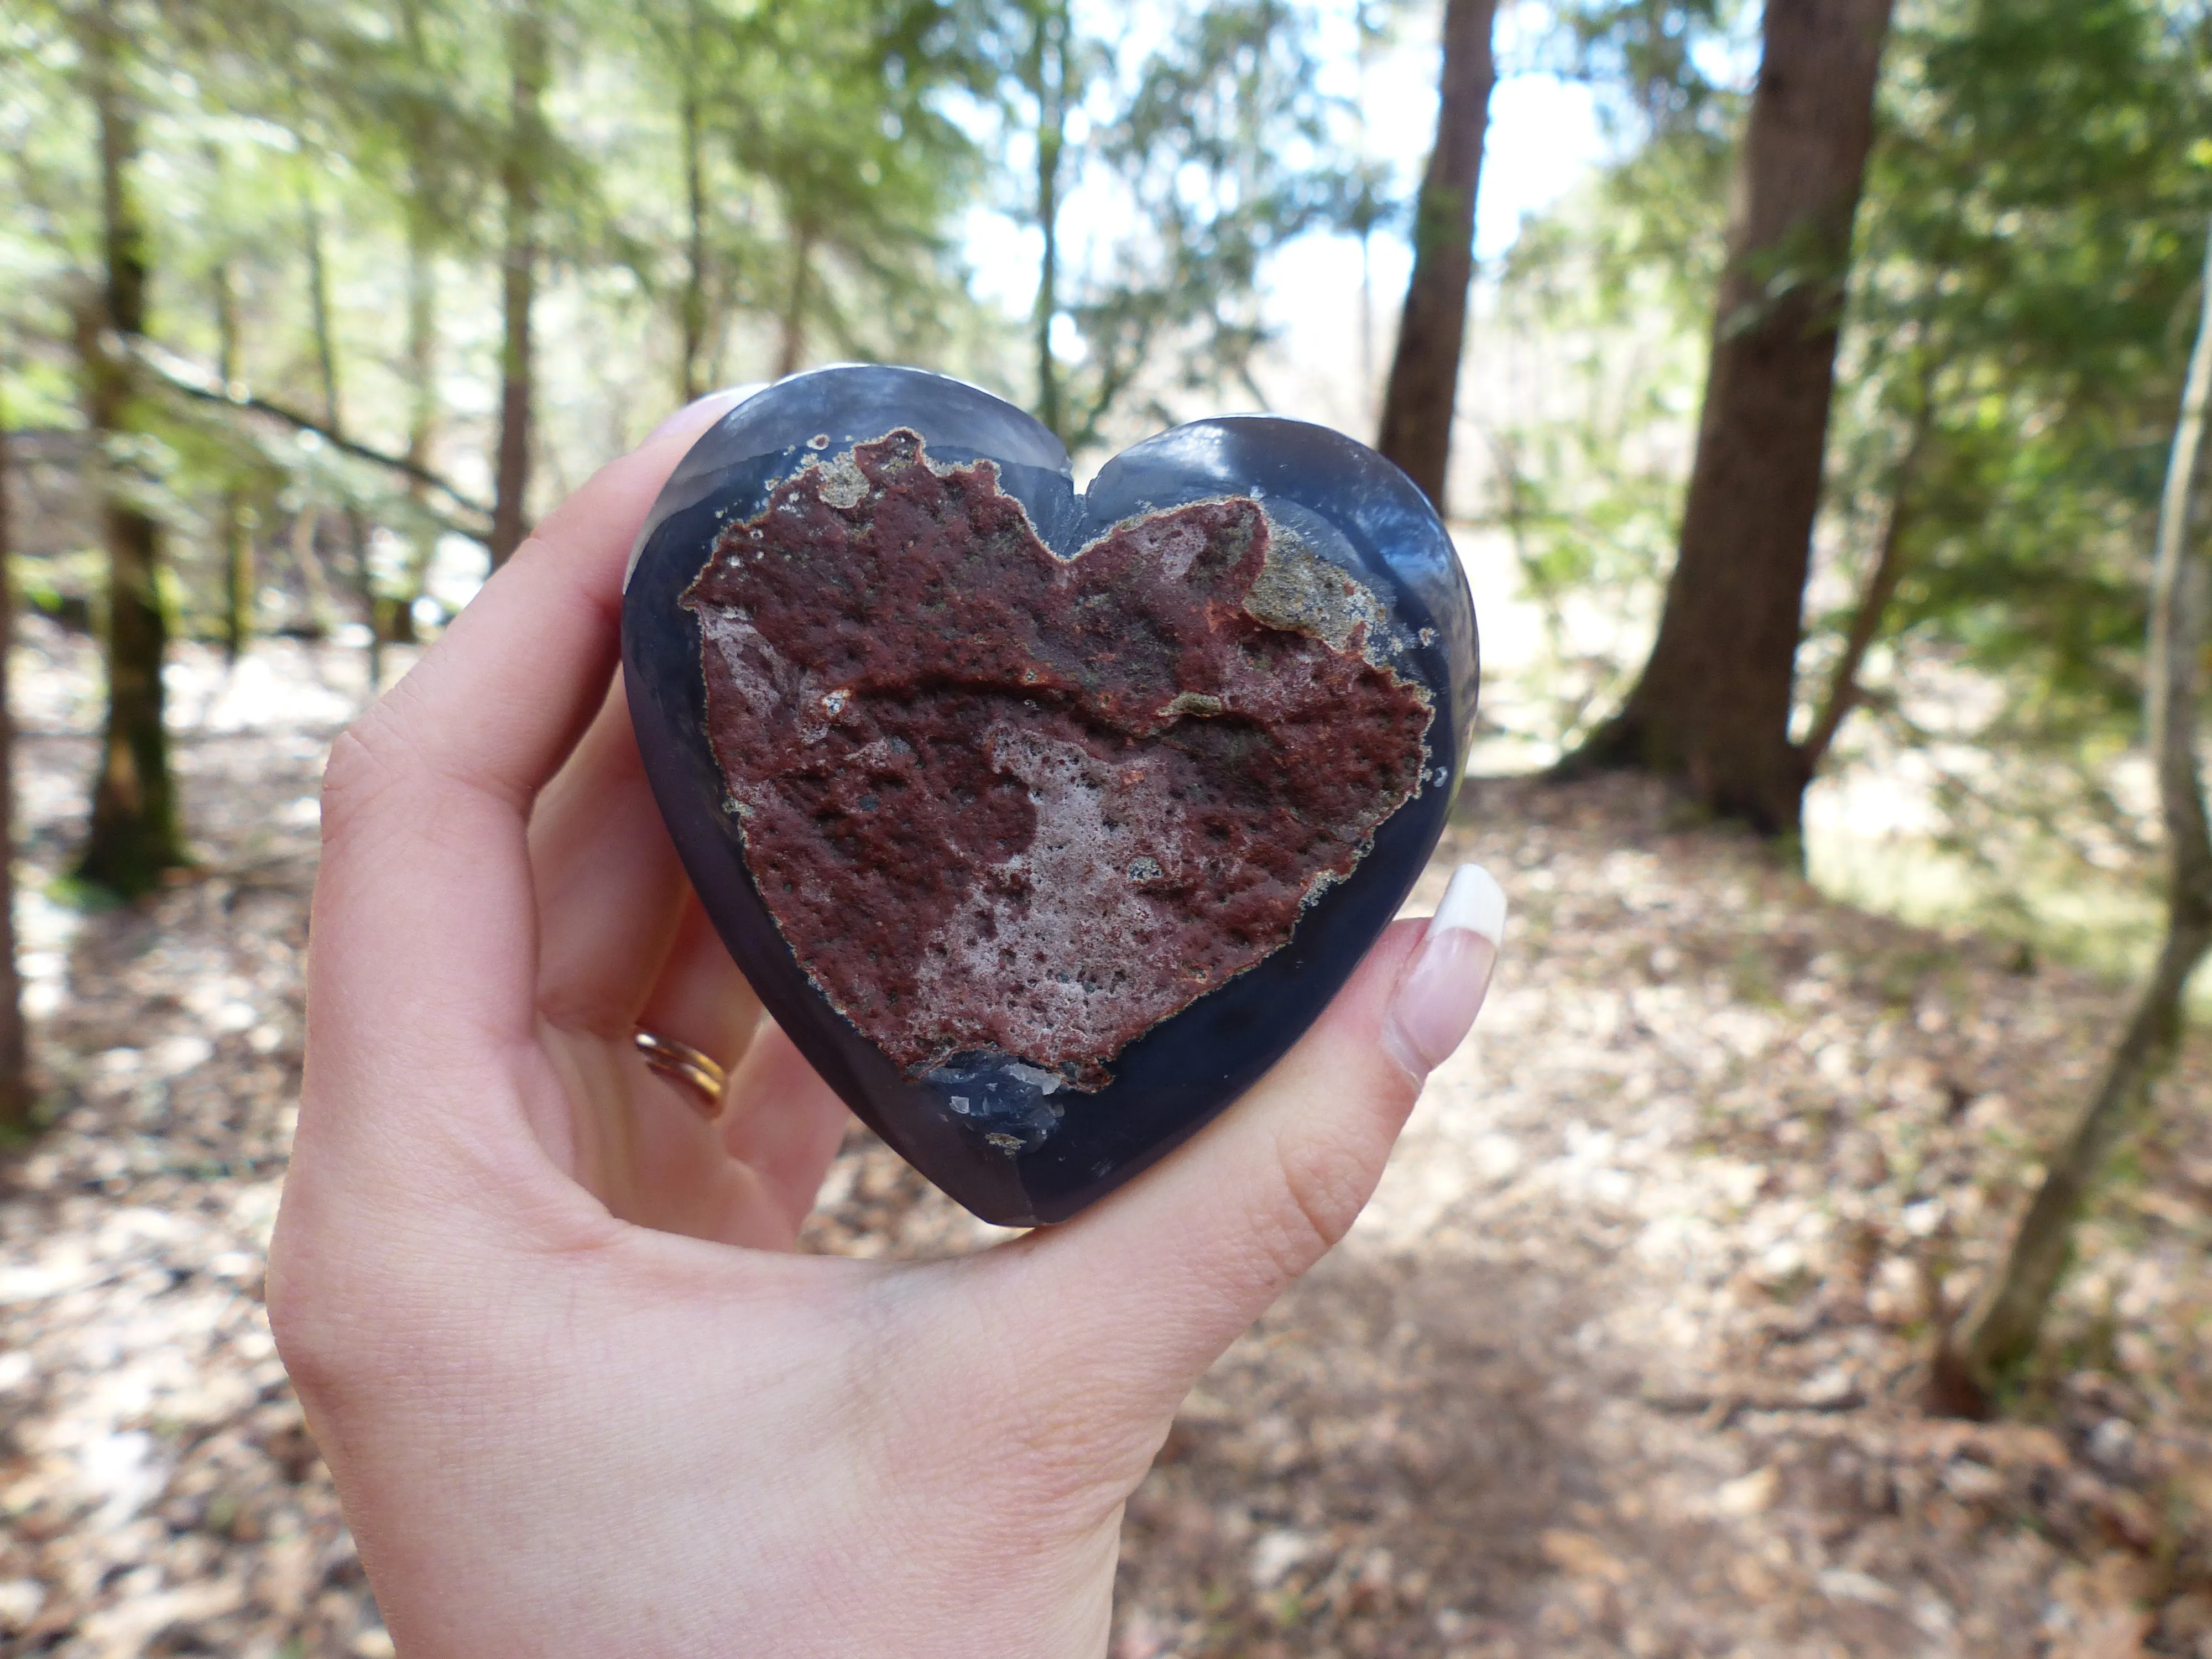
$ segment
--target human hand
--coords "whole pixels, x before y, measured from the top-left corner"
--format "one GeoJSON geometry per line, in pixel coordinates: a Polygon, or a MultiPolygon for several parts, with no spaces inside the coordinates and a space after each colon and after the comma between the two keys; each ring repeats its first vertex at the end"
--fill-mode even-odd
{"type": "Polygon", "coordinates": [[[1077,1656],[1105,1651],[1121,1515],[1189,1386],[1237,1334],[1342,1235],[1370,1194],[1425,1074],[1463,1038],[1487,987],[1504,903],[1486,874],[1462,869],[1435,921],[1395,924],[1321,1020],[1251,1092],[1174,1156],[1069,1223],[957,1260],[894,1264],[796,1255],[791,1248],[846,1122],[844,1109],[769,1021],[692,900],[646,786],[615,670],[622,568],[632,537],[666,473],[720,409],[708,401],[594,477],[520,550],[405,678],[337,742],[325,779],[325,854],[312,916],[307,1080],[268,1279],[270,1318],[391,1631],[408,1659],[447,1656],[1077,1656]],[[730,1069],[724,1112],[711,1123],[635,1051],[637,1024],[694,1045],[730,1069]]]}

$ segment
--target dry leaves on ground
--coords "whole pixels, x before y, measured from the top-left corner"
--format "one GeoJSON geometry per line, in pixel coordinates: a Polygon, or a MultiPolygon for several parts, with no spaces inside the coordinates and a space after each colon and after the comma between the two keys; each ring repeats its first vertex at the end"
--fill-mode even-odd
{"type": "MultiPolygon", "coordinates": [[[[2025,1187],[2039,1140],[2087,1083],[2124,994],[2077,975],[1826,903],[1745,839],[1669,829],[1655,792],[1610,783],[1473,786],[1445,857],[1479,856],[1504,878],[1517,905],[1504,967],[1475,1041],[1434,1080],[1376,1201],[1345,1245],[1231,1350],[1191,1397],[1127,1521],[1116,1659],[1244,1656],[2212,1655],[2212,1362],[2203,1343],[2212,1130],[2197,1114],[2209,1057],[2193,1048],[2087,1231],[2039,1378],[2003,1424],[1931,1422],[1914,1405],[1930,1319],[1968,1291],[2025,1187]]],[[[277,644],[233,674],[188,651],[178,676],[181,765],[206,870],[139,909],[87,916],[27,900],[27,964],[58,1119],[0,1192],[0,1654],[371,1656],[391,1648],[273,1351],[258,1295],[299,1075],[300,981],[320,753],[356,696],[346,655],[277,644]]],[[[889,1255],[973,1248],[990,1236],[856,1132],[827,1182],[811,1248],[889,1255]]],[[[33,866],[62,869],[90,756],[91,665],[82,645],[41,631],[23,776],[33,866]]]]}

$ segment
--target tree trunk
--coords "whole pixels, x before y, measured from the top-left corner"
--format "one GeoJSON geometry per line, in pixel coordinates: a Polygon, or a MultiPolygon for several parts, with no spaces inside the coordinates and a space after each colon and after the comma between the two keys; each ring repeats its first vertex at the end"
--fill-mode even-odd
{"type": "MultiPolygon", "coordinates": [[[[255,514],[244,489],[234,478],[225,485],[222,504],[225,612],[224,641],[227,662],[234,666],[246,649],[253,633],[256,578],[252,532],[255,514]]],[[[216,265],[214,276],[218,345],[218,374],[226,392],[240,382],[238,316],[233,269],[228,258],[216,265]]]]}
{"type": "Polygon", "coordinates": [[[707,329],[707,217],[703,145],[703,98],[698,83],[701,27],[698,0],[691,0],[686,16],[686,39],[691,49],[682,55],[679,114],[688,219],[685,280],[682,300],[682,355],[679,390],[681,404],[689,405],[706,391],[702,369],[707,329]]]}
{"type": "Polygon", "coordinates": [[[1892,0],[1805,0],[1765,9],[1764,59],[1738,165],[1737,203],[1717,307],[1708,385],[1679,550],[1656,641],[1637,688],[1569,766],[1637,766],[1684,781],[1705,806],[1775,836],[1797,832],[1808,770],[1789,737],[1803,595],[1820,489],[1836,349],[1855,215],[1873,131],[1874,101],[1892,0]]]}
{"type": "Polygon", "coordinates": [[[792,228],[792,270],[780,321],[780,346],[775,376],[779,379],[796,373],[803,364],[806,311],[811,303],[811,257],[815,234],[810,225],[801,222],[792,228]]]}
{"type": "MultiPolygon", "coordinates": [[[[408,216],[408,326],[407,356],[410,395],[406,461],[417,472],[428,471],[437,429],[439,404],[436,380],[438,366],[437,288],[432,225],[427,210],[419,203],[423,186],[418,169],[416,187],[416,201],[410,204],[408,216]]],[[[424,594],[438,540],[437,530],[428,523],[428,487],[421,477],[409,477],[407,495],[417,514],[411,528],[406,591],[392,610],[390,637],[397,642],[412,642],[416,637],[413,606],[424,594]]]]}
{"type": "Polygon", "coordinates": [[[1407,473],[1441,514],[1444,509],[1446,477],[1474,256],[1474,217],[1493,77],[1492,37],[1496,0],[1446,0],[1436,141],[1417,201],[1413,236],[1414,261],[1383,404],[1377,448],[1407,473]]]}
{"type": "Polygon", "coordinates": [[[87,420],[100,471],[105,530],[109,556],[107,668],[109,698],[100,766],[94,785],[88,842],[76,871],[80,878],[132,897],[153,890],[165,871],[185,864],[165,727],[162,674],[167,625],[159,590],[159,528],[118,479],[114,456],[134,429],[137,416],[130,343],[144,333],[148,277],[145,232],[134,193],[137,139],[114,26],[104,10],[88,18],[85,36],[87,77],[94,104],[100,154],[105,283],[98,299],[78,308],[77,342],[82,368],[87,420]]]}
{"type": "MultiPolygon", "coordinates": [[[[414,607],[424,594],[440,533],[431,522],[426,480],[438,421],[436,284],[435,260],[440,219],[438,136],[428,123],[415,123],[404,131],[410,187],[404,209],[408,258],[407,289],[408,303],[407,360],[410,390],[407,495],[414,512],[404,592],[392,608],[390,637],[396,643],[414,643],[418,637],[414,607]]],[[[402,0],[401,16],[410,68],[427,81],[437,75],[428,49],[421,0],[402,0]]]]}
{"type": "Polygon", "coordinates": [[[524,0],[510,26],[511,110],[501,180],[507,217],[502,290],[504,331],[495,497],[490,551],[494,568],[505,562],[524,539],[533,422],[532,316],[538,253],[538,177],[544,143],[539,106],[548,77],[548,50],[544,17],[533,0],[524,0]]]}
{"type": "Polygon", "coordinates": [[[0,1140],[18,1138],[30,1130],[34,1097],[29,1078],[27,1036],[22,1010],[13,912],[15,882],[13,857],[15,815],[13,781],[14,726],[8,677],[15,613],[9,439],[5,407],[0,405],[0,1140]]]}
{"type": "Polygon", "coordinates": [[[1954,1414],[1983,1416],[2005,1376],[2033,1355],[2045,1311],[2068,1261],[2072,1231],[2102,1166],[2172,1054],[2181,1030],[2181,1002],[2191,975],[2212,945],[2212,848],[2197,754],[2198,659],[2204,641],[2209,573],[2191,546],[2203,531],[2207,405],[2212,403],[2212,236],[2208,237],[2201,318],[2160,504],[2153,585],[2150,680],[2152,739],[2169,861],[2167,930],[2156,965],[2094,1093],[2047,1159],[2044,1178],[2011,1240],[2004,1261],[1939,1346],[1929,1384],[1930,1405],[1954,1414]]]}
{"type": "MultiPolygon", "coordinates": [[[[1376,321],[1372,256],[1378,205],[1371,191],[1364,187],[1355,224],[1360,252],[1359,332],[1360,402],[1364,415],[1379,422],[1379,410],[1376,407],[1376,321]]],[[[1367,112],[1369,77],[1373,46],[1381,33],[1369,12],[1370,0],[1354,0],[1353,22],[1356,47],[1354,94],[1355,153],[1364,157],[1370,150],[1367,112]]]]}
{"type": "Polygon", "coordinates": [[[1065,141],[1070,17],[1066,0],[1043,0],[1034,7],[1032,39],[1024,76],[1038,106],[1035,216],[1042,237],[1038,287],[1032,320],[1037,381],[1036,417],[1049,429],[1066,437],[1060,380],[1051,343],[1052,327],[1059,311],[1057,220],[1065,141]]]}
{"type": "Polygon", "coordinates": [[[1905,541],[1913,517],[1916,489],[1933,428],[1933,398],[1923,395],[1909,442],[1893,477],[1885,525],[1874,566],[1867,579],[1822,702],[1801,750],[1802,764],[1808,776],[1816,772],[1845,720],[1862,699],[1860,675],[1906,568],[1905,541]]]}
{"type": "MultiPolygon", "coordinates": [[[[327,271],[319,215],[311,185],[303,193],[302,200],[311,302],[310,310],[322,385],[325,419],[331,432],[343,438],[344,428],[334,331],[330,312],[327,271]]],[[[384,621],[374,587],[364,514],[348,488],[343,502],[356,595],[362,609],[368,629],[368,701],[374,701],[382,689],[384,621]]]]}
{"type": "Polygon", "coordinates": [[[307,592],[307,613],[303,630],[306,637],[318,641],[329,637],[336,621],[330,586],[317,546],[322,509],[311,501],[295,519],[291,528],[295,559],[301,572],[307,592]]]}

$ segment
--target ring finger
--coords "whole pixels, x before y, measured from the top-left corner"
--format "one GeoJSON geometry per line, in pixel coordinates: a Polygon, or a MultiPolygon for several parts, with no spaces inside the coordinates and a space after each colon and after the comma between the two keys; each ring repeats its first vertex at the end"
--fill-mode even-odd
{"type": "Polygon", "coordinates": [[[729,956],[695,896],[684,894],[673,945],[636,1020],[639,1029],[655,1038],[683,1045],[704,1055],[726,1074],[735,1071],[748,1052],[761,1022],[761,1002],[729,956]]]}

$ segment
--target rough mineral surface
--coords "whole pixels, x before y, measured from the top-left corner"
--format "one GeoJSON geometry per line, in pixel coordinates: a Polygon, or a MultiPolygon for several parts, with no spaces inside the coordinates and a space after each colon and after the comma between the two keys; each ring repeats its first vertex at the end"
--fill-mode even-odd
{"type": "Polygon", "coordinates": [[[1419,787],[1432,708],[1425,691],[1363,653],[1378,606],[1372,595],[1275,531],[1256,501],[1230,497],[1127,521],[1068,561],[1048,551],[989,463],[935,470],[914,432],[902,429],[803,471],[775,489],[759,516],[726,527],[682,603],[700,619],[709,734],[757,888],[799,961],[833,1005],[897,1063],[916,1075],[957,1054],[996,1050],[1094,1089],[1109,1079],[1103,1063],[1136,1036],[1285,944],[1308,899],[1358,865],[1376,827],[1419,787]]]}

